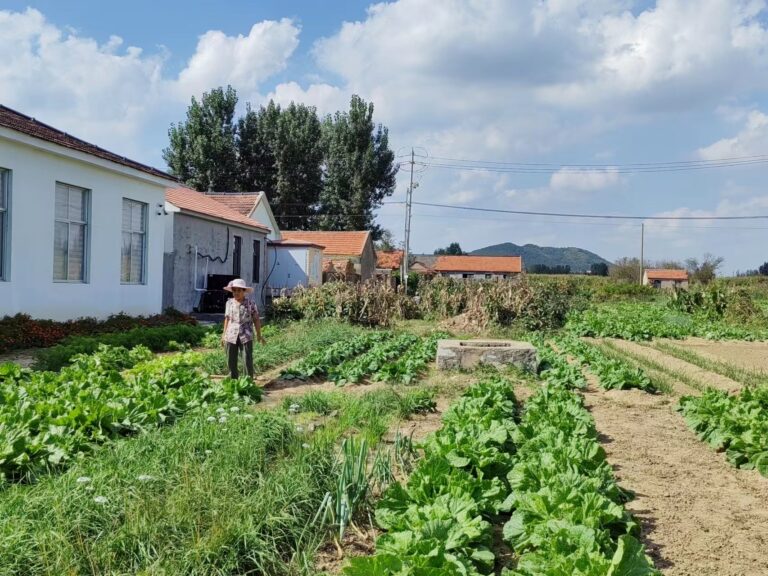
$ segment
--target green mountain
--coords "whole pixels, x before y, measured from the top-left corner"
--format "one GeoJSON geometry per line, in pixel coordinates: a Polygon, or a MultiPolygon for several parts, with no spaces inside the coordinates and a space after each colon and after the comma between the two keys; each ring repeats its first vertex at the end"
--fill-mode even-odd
{"type": "Polygon", "coordinates": [[[608,261],[593,252],[579,248],[571,247],[560,248],[554,247],[542,247],[531,244],[520,246],[510,242],[490,246],[473,251],[469,254],[475,255],[494,256],[522,256],[523,264],[525,268],[538,264],[549,266],[562,266],[569,265],[572,272],[584,272],[590,270],[592,264],[599,263],[612,264],[608,261]]]}

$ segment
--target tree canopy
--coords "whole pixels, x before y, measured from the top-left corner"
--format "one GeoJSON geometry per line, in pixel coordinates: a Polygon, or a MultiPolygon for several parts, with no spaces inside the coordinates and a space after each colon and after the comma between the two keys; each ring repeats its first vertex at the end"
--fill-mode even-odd
{"type": "Polygon", "coordinates": [[[459,242],[452,242],[445,248],[439,248],[434,251],[434,255],[464,255],[465,253],[461,248],[459,242]]]}
{"type": "Polygon", "coordinates": [[[212,89],[199,101],[193,97],[185,121],[170,126],[169,146],[162,152],[170,171],[188,186],[199,191],[236,192],[265,191],[278,224],[283,229],[372,230],[376,239],[383,232],[375,222],[375,211],[387,196],[394,192],[397,167],[388,140],[388,129],[373,120],[374,106],[356,95],[352,95],[349,111],[340,111],[321,120],[314,107],[293,103],[283,109],[272,101],[256,110],[247,104],[245,115],[235,120],[235,110],[238,100],[235,90],[229,87],[212,89]]]}

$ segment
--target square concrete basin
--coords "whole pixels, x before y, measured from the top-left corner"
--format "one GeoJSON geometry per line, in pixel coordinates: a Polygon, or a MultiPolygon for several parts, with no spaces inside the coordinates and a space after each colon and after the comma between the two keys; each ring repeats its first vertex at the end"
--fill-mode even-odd
{"type": "Polygon", "coordinates": [[[528,342],[505,340],[484,340],[442,340],[438,341],[437,358],[437,369],[470,369],[475,367],[479,364],[490,364],[500,369],[511,365],[528,371],[535,372],[538,365],[537,349],[528,342]]]}

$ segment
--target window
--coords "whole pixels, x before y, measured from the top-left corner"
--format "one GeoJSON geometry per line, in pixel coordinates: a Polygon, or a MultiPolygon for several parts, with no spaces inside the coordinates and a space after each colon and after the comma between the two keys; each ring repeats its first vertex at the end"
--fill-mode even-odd
{"type": "Polygon", "coordinates": [[[8,268],[7,263],[9,259],[9,245],[10,240],[9,229],[9,199],[10,193],[9,188],[10,176],[10,172],[0,168],[0,281],[6,280],[8,276],[8,268]]]}
{"type": "Polygon", "coordinates": [[[147,204],[129,199],[123,197],[122,212],[122,238],[121,261],[121,284],[145,284],[146,238],[147,204]]]}
{"type": "Polygon", "coordinates": [[[90,194],[88,190],[57,182],[55,194],[55,215],[53,276],[55,281],[87,282],[88,244],[88,227],[90,194]]]}
{"type": "Polygon", "coordinates": [[[234,236],[233,263],[233,275],[239,278],[241,275],[241,264],[242,242],[242,237],[238,236],[234,236]]]}
{"type": "Polygon", "coordinates": [[[261,244],[260,240],[253,240],[253,263],[252,280],[254,284],[258,284],[260,281],[260,268],[261,244]]]}
{"type": "Polygon", "coordinates": [[[462,276],[462,278],[467,279],[473,279],[474,277],[474,273],[463,273],[462,276]]]}
{"type": "Polygon", "coordinates": [[[492,278],[492,274],[488,273],[485,274],[485,279],[490,279],[492,278]]]}

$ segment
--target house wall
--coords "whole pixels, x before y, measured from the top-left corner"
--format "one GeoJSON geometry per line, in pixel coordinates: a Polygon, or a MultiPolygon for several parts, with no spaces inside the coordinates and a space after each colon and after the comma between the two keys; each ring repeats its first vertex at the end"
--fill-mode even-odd
{"type": "Polygon", "coordinates": [[[316,286],[322,283],[322,250],[311,247],[300,247],[274,246],[269,248],[270,268],[270,274],[268,282],[268,288],[275,290],[291,289],[301,286],[316,286]]]}
{"type": "Polygon", "coordinates": [[[276,223],[265,206],[266,202],[266,198],[263,196],[250,217],[261,224],[270,228],[270,233],[266,236],[270,240],[276,241],[281,240],[282,236],[276,223]]]}
{"type": "Polygon", "coordinates": [[[267,272],[266,239],[265,233],[209,220],[182,213],[173,213],[165,217],[171,220],[169,226],[173,238],[172,267],[172,276],[166,277],[166,282],[172,285],[166,287],[166,293],[172,293],[173,307],[184,312],[190,312],[199,304],[201,292],[194,289],[205,289],[208,274],[233,274],[233,251],[235,235],[242,237],[241,277],[256,290],[249,296],[259,305],[263,306],[265,280],[267,272]],[[254,282],[253,273],[253,240],[260,240],[261,250],[259,282],[254,282]],[[196,255],[196,251],[225,261],[212,261],[196,255]]]}
{"type": "Polygon", "coordinates": [[[37,318],[63,320],[86,316],[102,318],[114,313],[153,314],[161,311],[162,290],[164,227],[163,216],[157,214],[157,207],[164,203],[164,189],[169,183],[161,180],[90,164],[83,160],[68,157],[62,152],[49,151],[0,137],[0,167],[11,171],[9,271],[5,281],[0,281],[0,316],[25,313],[37,318]],[[90,189],[89,237],[86,243],[88,273],[86,283],[53,282],[53,259],[56,181],[90,189]],[[120,277],[122,238],[122,197],[147,203],[147,236],[145,285],[122,285],[120,277]]]}
{"type": "Polygon", "coordinates": [[[443,272],[438,275],[456,279],[464,279],[466,274],[471,274],[471,279],[480,280],[486,279],[495,280],[507,278],[512,278],[518,276],[518,273],[510,273],[504,274],[496,273],[474,272],[443,272]]]}
{"type": "Polygon", "coordinates": [[[373,278],[375,274],[376,260],[375,250],[370,235],[369,235],[362,254],[358,260],[359,262],[359,272],[363,281],[373,278]]]}

